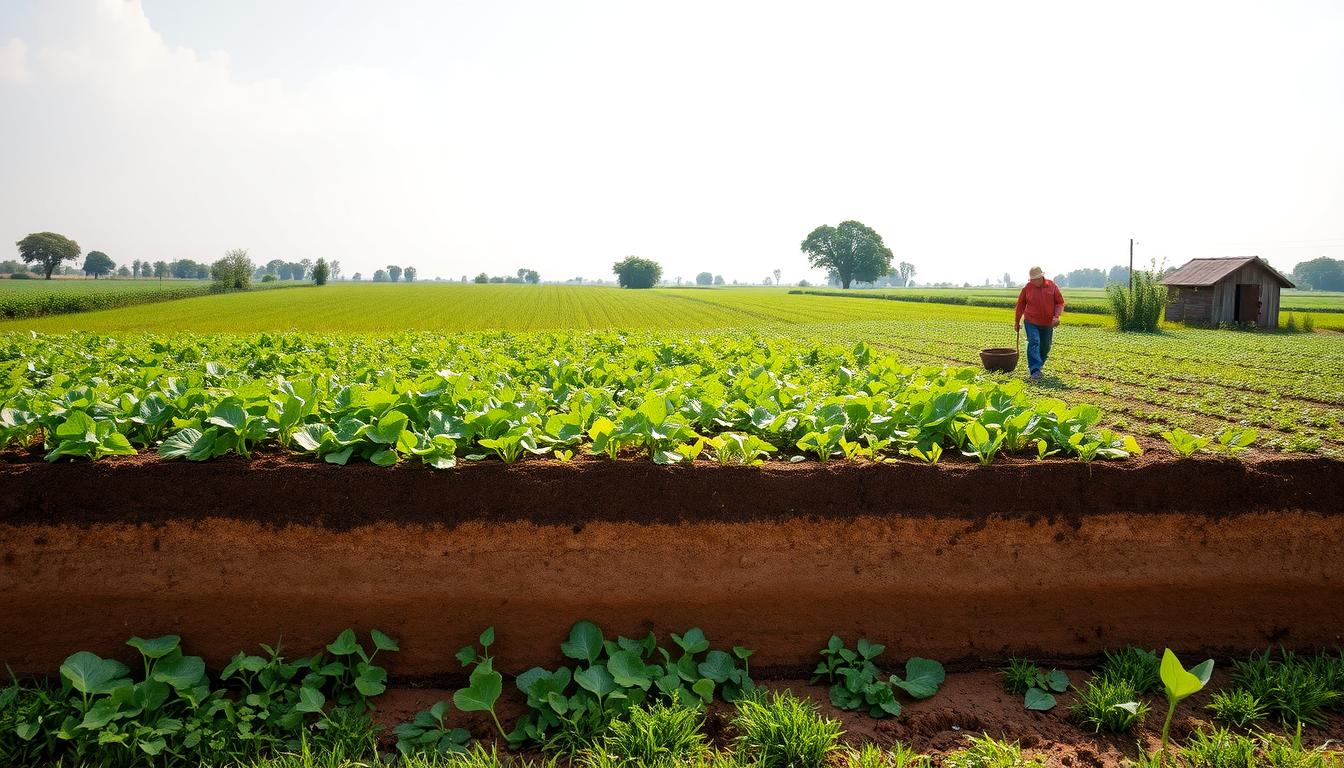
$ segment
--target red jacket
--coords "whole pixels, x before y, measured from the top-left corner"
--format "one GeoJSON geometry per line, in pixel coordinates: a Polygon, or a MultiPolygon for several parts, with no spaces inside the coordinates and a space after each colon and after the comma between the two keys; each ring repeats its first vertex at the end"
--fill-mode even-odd
{"type": "Polygon", "coordinates": [[[1053,281],[1044,278],[1042,286],[1038,288],[1035,284],[1029,281],[1021,290],[1016,307],[1015,322],[1020,322],[1024,316],[1029,323],[1041,326],[1051,326],[1061,315],[1065,302],[1059,289],[1053,281]]]}

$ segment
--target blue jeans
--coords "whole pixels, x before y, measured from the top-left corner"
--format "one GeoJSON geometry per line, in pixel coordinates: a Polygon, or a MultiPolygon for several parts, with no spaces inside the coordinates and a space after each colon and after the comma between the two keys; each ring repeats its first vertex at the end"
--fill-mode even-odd
{"type": "Polygon", "coordinates": [[[1052,344],[1054,327],[1050,326],[1043,326],[1024,321],[1025,330],[1027,338],[1027,358],[1029,371],[1034,374],[1041,370],[1048,357],[1052,344]]]}

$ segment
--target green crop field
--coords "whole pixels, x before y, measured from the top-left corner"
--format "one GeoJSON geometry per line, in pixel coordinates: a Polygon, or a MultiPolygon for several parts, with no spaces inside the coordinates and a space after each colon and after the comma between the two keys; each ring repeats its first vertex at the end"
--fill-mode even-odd
{"type": "MultiPolygon", "coordinates": [[[[93,279],[24,280],[0,279],[0,318],[29,318],[108,309],[205,296],[212,292],[212,282],[203,280],[111,279],[94,280],[93,279]]],[[[253,289],[288,287],[308,284],[289,282],[257,284],[253,289]]]]}
{"type": "MultiPolygon", "coordinates": [[[[217,295],[103,311],[2,322],[0,331],[56,333],[84,331],[121,336],[189,332],[217,334],[289,331],[332,334],[392,334],[407,331],[447,332],[618,329],[675,331],[677,339],[714,330],[751,330],[766,337],[786,337],[811,343],[867,344],[911,363],[977,365],[981,347],[1014,345],[1011,309],[793,294],[784,289],[667,289],[632,291],[590,286],[563,286],[345,283],[314,289],[217,295]]],[[[1275,334],[1170,328],[1154,335],[1115,333],[1105,315],[1066,313],[1043,383],[1028,391],[1102,407],[1105,427],[1150,437],[1176,426],[1207,436],[1234,424],[1256,428],[1261,447],[1344,456],[1344,336],[1335,333],[1275,334]]]]}

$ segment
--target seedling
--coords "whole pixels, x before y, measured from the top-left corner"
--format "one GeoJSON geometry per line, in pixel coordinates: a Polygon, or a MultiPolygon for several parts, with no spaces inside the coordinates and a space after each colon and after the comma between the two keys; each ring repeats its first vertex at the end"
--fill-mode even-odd
{"type": "Polygon", "coordinates": [[[464,666],[473,667],[467,688],[456,691],[453,695],[453,702],[460,709],[467,712],[480,711],[488,712],[502,737],[509,738],[499,720],[495,709],[495,705],[502,691],[502,675],[493,669],[493,658],[487,654],[495,638],[493,627],[488,627],[478,638],[482,650],[478,653],[474,646],[468,645],[458,651],[457,658],[464,666]]]}
{"type": "Polygon", "coordinates": [[[863,710],[873,717],[898,716],[902,707],[895,697],[893,688],[899,688],[914,698],[928,698],[935,694],[946,676],[942,664],[915,656],[907,661],[905,678],[894,674],[884,683],[880,678],[881,674],[874,660],[884,652],[885,646],[860,637],[856,650],[849,649],[841,638],[833,635],[825,648],[819,652],[822,658],[814,671],[813,683],[825,678],[831,684],[830,697],[832,704],[843,710],[863,710]]]}
{"type": "Polygon", "coordinates": [[[463,728],[448,728],[444,719],[450,705],[448,701],[439,701],[428,709],[418,713],[411,722],[399,724],[392,730],[397,737],[396,747],[399,753],[408,758],[420,754],[443,755],[465,752],[471,735],[463,728]]]}
{"type": "Polygon", "coordinates": [[[1214,664],[1212,658],[1200,663],[1190,670],[1185,669],[1171,650],[1167,647],[1164,651],[1160,667],[1160,675],[1169,705],[1167,714],[1162,729],[1160,766],[1164,763],[1168,742],[1170,724],[1173,718],[1176,706],[1182,700],[1204,688],[1210,678],[1214,664]]]}
{"type": "Polygon", "coordinates": [[[1196,435],[1192,434],[1181,428],[1177,427],[1169,431],[1164,431],[1161,435],[1173,451],[1183,458],[1189,458],[1199,451],[1204,449],[1210,443],[1211,438],[1196,435]]]}
{"type": "Polygon", "coordinates": [[[1147,705],[1139,700],[1133,686],[1127,680],[1111,681],[1094,676],[1080,689],[1076,689],[1077,697],[1071,708],[1071,715],[1079,724],[1096,732],[1107,731],[1117,733],[1130,731],[1142,722],[1148,711],[1147,705]]]}
{"type": "Polygon", "coordinates": [[[1233,727],[1245,728],[1265,718],[1268,713],[1267,707],[1250,691],[1243,689],[1228,691],[1220,691],[1214,694],[1208,706],[1214,714],[1215,719],[1233,727]]]}
{"type": "Polygon", "coordinates": [[[1234,457],[1246,451],[1255,441],[1258,434],[1256,430],[1248,428],[1232,427],[1227,427],[1217,433],[1216,439],[1210,448],[1217,454],[1224,457],[1234,457]]]}
{"type": "Polygon", "coordinates": [[[1048,711],[1054,708],[1057,703],[1053,693],[1062,693],[1068,689],[1069,681],[1067,674],[1057,669],[1052,669],[1046,672],[1028,660],[1019,658],[1009,659],[1009,666],[1002,670],[1005,687],[1009,692],[1024,695],[1024,707],[1029,710],[1048,711]]]}

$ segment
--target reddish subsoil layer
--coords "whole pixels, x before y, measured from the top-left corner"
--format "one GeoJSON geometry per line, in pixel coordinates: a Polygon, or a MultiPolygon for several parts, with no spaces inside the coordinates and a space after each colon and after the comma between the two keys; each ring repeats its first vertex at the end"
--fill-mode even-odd
{"type": "MultiPolygon", "coordinates": [[[[1069,720],[1069,706],[1075,698],[1072,692],[1057,695],[1058,706],[1050,712],[1026,711],[1021,696],[1005,692],[997,671],[979,670],[950,674],[934,698],[921,701],[902,700],[902,715],[878,720],[859,713],[839,710],[830,705],[826,688],[803,679],[774,679],[762,682],[765,687],[805,695],[817,702],[824,716],[843,721],[843,742],[856,747],[869,741],[888,748],[898,741],[926,754],[939,755],[967,746],[967,736],[987,735],[1019,742],[1027,755],[1044,755],[1050,768],[1118,768],[1137,756],[1140,742],[1150,751],[1158,746],[1166,701],[1148,697],[1150,711],[1141,727],[1129,735],[1097,734],[1085,731],[1069,720]]],[[[428,688],[392,688],[378,702],[374,720],[384,727],[386,740],[392,727],[439,700],[451,698],[451,690],[428,688]]],[[[1228,683],[1228,673],[1218,668],[1208,688],[1182,703],[1172,724],[1172,738],[1180,744],[1192,730],[1212,728],[1206,704],[1214,692],[1228,683]]],[[[732,743],[731,706],[716,702],[706,715],[706,730],[717,747],[726,748],[732,743]]],[[[1338,750],[1344,740],[1344,715],[1330,715],[1325,728],[1304,729],[1303,745],[1313,747],[1323,744],[1338,750]]],[[[469,728],[475,738],[489,741],[498,737],[487,715],[454,712],[450,716],[454,724],[469,728]]],[[[524,699],[508,684],[499,710],[506,727],[525,712],[524,699]]],[[[1082,685],[1089,675],[1085,670],[1071,669],[1066,671],[1074,685],[1082,685]]]]}
{"type": "Polygon", "coordinates": [[[143,461],[0,465],[0,650],[19,673],[51,673],[75,649],[124,655],[127,636],[180,633],[189,648],[217,666],[238,650],[281,639],[294,655],[317,649],[346,626],[383,629],[403,640],[391,670],[404,679],[432,679],[460,669],[451,654],[489,624],[498,628],[500,662],[515,670],[558,662],[558,645],[573,621],[589,617],[614,634],[666,633],[700,625],[716,643],[755,647],[754,669],[802,673],[831,632],[882,640],[895,656],[924,655],[967,666],[1017,653],[1051,660],[1087,657],[1124,643],[1232,653],[1274,644],[1308,648],[1339,643],[1344,626],[1344,463],[1308,459],[1104,464],[1023,463],[984,468],[854,464],[665,468],[642,462],[475,464],[449,472],[316,465],[270,458],[199,465],[143,461]]]}

